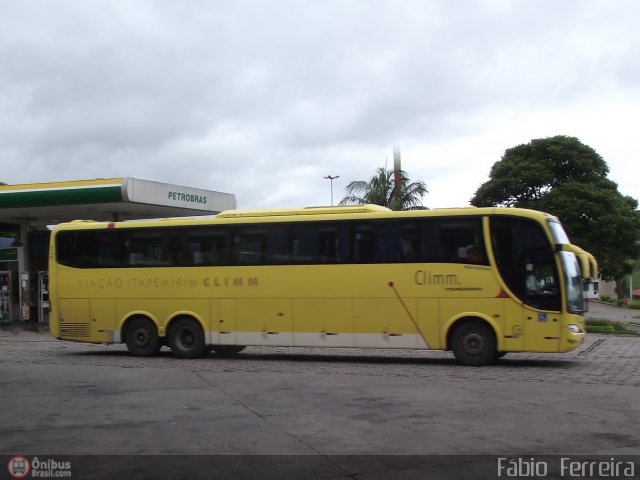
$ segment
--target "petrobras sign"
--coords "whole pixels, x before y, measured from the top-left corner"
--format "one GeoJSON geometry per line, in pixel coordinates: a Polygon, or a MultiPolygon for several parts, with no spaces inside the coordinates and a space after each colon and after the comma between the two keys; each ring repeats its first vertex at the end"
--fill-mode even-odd
{"type": "Polygon", "coordinates": [[[187,193],[179,191],[172,191],[170,190],[167,197],[169,201],[177,201],[189,203],[194,204],[207,205],[207,198],[206,194],[200,195],[199,194],[187,193]]]}
{"type": "Polygon", "coordinates": [[[205,213],[212,213],[236,208],[236,202],[235,195],[226,193],[183,186],[130,178],[126,178],[123,183],[123,198],[127,201],[134,203],[140,203],[188,209],[205,213]]]}

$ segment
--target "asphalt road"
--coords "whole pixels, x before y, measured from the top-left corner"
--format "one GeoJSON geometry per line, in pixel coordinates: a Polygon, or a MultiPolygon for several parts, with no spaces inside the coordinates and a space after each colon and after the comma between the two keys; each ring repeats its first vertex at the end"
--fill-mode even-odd
{"type": "Polygon", "coordinates": [[[625,308],[619,308],[603,302],[590,300],[588,304],[589,308],[585,315],[586,318],[598,318],[616,321],[626,322],[636,324],[640,324],[640,310],[637,310],[625,308]]]}
{"type": "Polygon", "coordinates": [[[132,358],[123,346],[106,346],[56,341],[46,333],[0,330],[0,455],[3,462],[15,455],[73,459],[84,473],[73,478],[111,478],[138,468],[135,478],[354,478],[365,480],[388,478],[425,478],[425,470],[450,478],[437,468],[462,468],[465,478],[489,478],[486,471],[470,476],[468,468],[476,460],[493,475],[497,456],[592,455],[616,456],[640,455],[640,338],[610,335],[589,335],[585,344],[570,354],[509,354],[493,366],[479,368],[459,366],[447,352],[251,347],[235,358],[176,359],[166,350],[157,358],[132,358]],[[114,455],[127,457],[90,457],[90,461],[78,456],[114,455]],[[422,457],[426,455],[455,455],[459,457],[422,457]],[[149,473],[160,465],[163,472],[149,473]]]}

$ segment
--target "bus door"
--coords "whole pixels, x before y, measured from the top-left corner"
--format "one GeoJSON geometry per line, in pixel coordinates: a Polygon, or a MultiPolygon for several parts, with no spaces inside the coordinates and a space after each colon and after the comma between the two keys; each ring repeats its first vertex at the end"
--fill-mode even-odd
{"type": "Polygon", "coordinates": [[[523,319],[525,339],[525,349],[532,351],[550,352],[558,350],[560,340],[561,308],[560,283],[553,253],[545,249],[525,252],[524,259],[524,299],[523,319]]]}
{"type": "Polygon", "coordinates": [[[505,301],[505,349],[538,351],[543,352],[557,351],[559,346],[561,304],[560,284],[555,254],[552,247],[540,225],[528,220],[508,217],[495,217],[490,220],[492,247],[497,267],[503,281],[515,298],[505,301]]]}

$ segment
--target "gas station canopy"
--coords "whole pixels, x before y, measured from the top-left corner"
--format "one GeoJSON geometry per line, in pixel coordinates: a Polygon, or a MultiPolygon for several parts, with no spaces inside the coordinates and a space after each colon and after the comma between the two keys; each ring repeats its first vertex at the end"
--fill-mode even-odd
{"type": "Polygon", "coordinates": [[[4,232],[16,232],[7,246],[8,238],[0,247],[0,324],[29,321],[46,322],[48,317],[48,275],[46,268],[48,249],[48,235],[45,241],[35,241],[39,238],[29,234],[48,233],[44,228],[31,230],[32,226],[52,225],[73,220],[117,221],[156,218],[213,215],[225,210],[236,208],[236,198],[232,194],[130,178],[111,178],[47,183],[0,185],[0,226],[4,232]]]}
{"type": "Polygon", "coordinates": [[[8,185],[0,185],[0,224],[20,224],[26,222],[32,225],[54,224],[79,219],[106,221],[206,215],[213,215],[223,210],[236,208],[235,195],[231,194],[132,178],[101,179],[43,183],[8,185]]]}

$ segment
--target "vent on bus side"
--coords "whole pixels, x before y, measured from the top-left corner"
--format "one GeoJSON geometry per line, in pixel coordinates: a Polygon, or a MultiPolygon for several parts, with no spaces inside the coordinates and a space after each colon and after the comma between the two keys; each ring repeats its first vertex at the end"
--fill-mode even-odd
{"type": "Polygon", "coordinates": [[[68,323],[60,322],[60,337],[90,337],[90,323],[68,323]]]}

